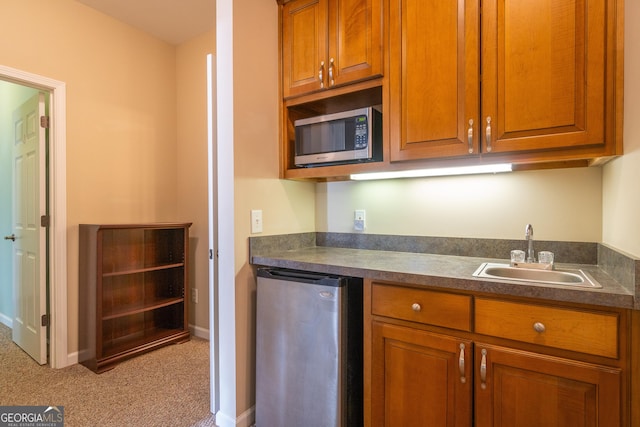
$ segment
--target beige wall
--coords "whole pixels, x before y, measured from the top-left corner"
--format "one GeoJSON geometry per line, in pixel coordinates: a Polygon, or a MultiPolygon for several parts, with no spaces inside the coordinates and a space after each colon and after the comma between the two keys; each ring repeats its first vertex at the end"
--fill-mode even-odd
{"type": "Polygon", "coordinates": [[[549,240],[601,242],[602,208],[601,168],[581,168],[538,171],[516,172],[501,174],[359,182],[347,182],[319,184],[317,195],[316,226],[318,231],[353,232],[354,209],[366,209],[366,233],[430,236],[523,239],[526,223],[533,224],[535,239],[549,240]]]}
{"type": "Polygon", "coordinates": [[[68,352],[77,351],[78,305],[78,223],[102,223],[168,221],[177,219],[176,116],[176,48],[71,0],[44,1],[34,0],[0,2],[0,64],[67,83],[67,155],[68,319],[68,352]]]}
{"type": "Polygon", "coordinates": [[[250,210],[263,209],[264,235],[314,231],[314,184],[278,180],[278,69],[277,64],[278,50],[277,5],[275,0],[234,0],[234,49],[234,158],[235,178],[234,182],[235,212],[236,308],[236,365],[237,405],[238,413],[242,413],[255,404],[255,328],[255,278],[248,257],[248,238],[250,234],[250,210]]]}
{"type": "Polygon", "coordinates": [[[625,5],[625,56],[624,143],[625,156],[604,166],[603,183],[603,242],[640,258],[640,191],[638,187],[640,183],[640,82],[637,78],[640,74],[640,29],[637,24],[640,20],[640,1],[626,0],[625,5]]]}
{"type": "Polygon", "coordinates": [[[208,242],[208,204],[207,171],[208,166],[207,129],[207,70],[206,55],[215,53],[216,36],[213,30],[186,42],[177,48],[177,147],[176,155],[177,167],[177,216],[180,220],[193,223],[190,232],[190,250],[191,254],[190,287],[198,290],[198,303],[190,303],[190,324],[197,327],[196,333],[202,332],[207,333],[209,326],[208,309],[209,311],[208,242]]]}

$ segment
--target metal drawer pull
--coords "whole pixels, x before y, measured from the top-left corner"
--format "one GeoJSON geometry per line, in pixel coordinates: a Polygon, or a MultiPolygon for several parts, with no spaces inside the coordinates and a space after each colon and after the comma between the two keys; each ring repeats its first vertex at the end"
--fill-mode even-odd
{"type": "Polygon", "coordinates": [[[16,239],[16,238],[15,234],[13,234],[9,236],[5,236],[4,239],[6,240],[10,240],[15,241],[16,239]]]}
{"type": "Polygon", "coordinates": [[[492,150],[491,137],[492,133],[491,124],[491,118],[490,116],[486,118],[487,125],[486,126],[485,132],[486,138],[486,148],[487,152],[491,152],[492,150]]]}
{"type": "Polygon", "coordinates": [[[482,348],[481,353],[482,355],[480,367],[480,371],[481,387],[483,390],[486,389],[487,363],[486,357],[487,355],[487,350],[482,348]]]}
{"type": "Polygon", "coordinates": [[[533,326],[533,328],[536,332],[541,333],[545,332],[546,328],[544,324],[540,322],[535,322],[533,326]]]}
{"type": "Polygon", "coordinates": [[[471,155],[473,152],[473,123],[474,123],[473,119],[469,119],[468,138],[468,151],[471,155]]]}
{"type": "Polygon", "coordinates": [[[460,345],[459,363],[460,379],[461,383],[466,383],[465,370],[465,346],[462,342],[460,345]]]}
{"type": "Polygon", "coordinates": [[[421,305],[418,303],[413,303],[412,306],[412,310],[416,312],[420,312],[421,310],[421,305]]]}
{"type": "Polygon", "coordinates": [[[321,61],[320,67],[318,73],[318,78],[320,82],[320,88],[324,88],[324,61],[321,61]]]}
{"type": "Polygon", "coordinates": [[[329,85],[330,87],[335,85],[334,76],[334,58],[330,58],[330,62],[328,71],[329,85]]]}

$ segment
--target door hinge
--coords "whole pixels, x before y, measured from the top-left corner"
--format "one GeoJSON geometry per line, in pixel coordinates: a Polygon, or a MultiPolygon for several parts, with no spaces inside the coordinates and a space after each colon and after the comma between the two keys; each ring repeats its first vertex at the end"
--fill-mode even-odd
{"type": "Polygon", "coordinates": [[[50,326],[50,316],[47,314],[43,314],[41,317],[41,326],[46,327],[50,326]]]}
{"type": "Polygon", "coordinates": [[[50,227],[50,216],[48,215],[42,215],[41,218],[41,227],[50,227]]]}
{"type": "Polygon", "coordinates": [[[43,128],[48,129],[49,127],[50,119],[49,121],[49,116],[41,116],[40,119],[40,126],[43,128]]]}

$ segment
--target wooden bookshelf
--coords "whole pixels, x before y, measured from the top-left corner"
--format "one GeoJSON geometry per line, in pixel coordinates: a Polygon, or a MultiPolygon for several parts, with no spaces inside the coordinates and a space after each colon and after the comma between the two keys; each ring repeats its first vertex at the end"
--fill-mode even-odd
{"type": "Polygon", "coordinates": [[[191,338],[188,329],[188,248],[190,223],[155,223],[151,224],[107,225],[80,224],[79,243],[80,260],[79,305],[79,362],[98,373],[112,368],[119,362],[165,345],[187,341],[191,338]]]}

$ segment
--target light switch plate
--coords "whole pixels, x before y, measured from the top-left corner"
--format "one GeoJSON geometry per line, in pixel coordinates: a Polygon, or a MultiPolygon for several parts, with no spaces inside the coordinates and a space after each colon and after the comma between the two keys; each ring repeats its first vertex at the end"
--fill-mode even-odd
{"type": "Polygon", "coordinates": [[[263,227],[262,210],[251,210],[251,233],[260,233],[263,231],[263,227]]]}
{"type": "Polygon", "coordinates": [[[355,210],[354,215],[354,230],[357,231],[364,231],[366,227],[366,216],[365,218],[366,213],[365,210],[355,210]]]}

